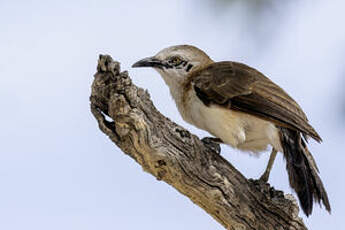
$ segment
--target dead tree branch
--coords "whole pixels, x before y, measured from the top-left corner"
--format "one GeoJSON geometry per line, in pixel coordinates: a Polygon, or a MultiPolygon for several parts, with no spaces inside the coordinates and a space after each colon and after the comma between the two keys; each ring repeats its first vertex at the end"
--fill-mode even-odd
{"type": "Polygon", "coordinates": [[[126,71],[120,73],[120,64],[107,55],[101,55],[99,61],[92,88],[91,100],[91,110],[98,123],[101,130],[125,153],[131,157],[142,166],[145,171],[155,176],[158,180],[162,180],[169,184],[186,196],[212,216],[227,229],[234,229],[276,230],[283,229],[296,230],[307,229],[298,215],[299,209],[294,198],[290,195],[285,195],[280,191],[275,190],[267,184],[261,184],[256,181],[248,180],[217,152],[217,146],[205,144],[188,131],[162,115],[154,106],[148,93],[142,89],[135,86],[132,82],[126,71]]]}

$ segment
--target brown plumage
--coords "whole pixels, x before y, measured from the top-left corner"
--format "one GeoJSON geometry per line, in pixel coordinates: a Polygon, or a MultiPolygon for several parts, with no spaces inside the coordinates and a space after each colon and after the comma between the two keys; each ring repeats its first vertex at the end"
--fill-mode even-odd
{"type": "Polygon", "coordinates": [[[201,70],[194,72],[191,81],[197,90],[200,90],[204,95],[206,100],[219,104],[224,104],[231,103],[231,109],[246,112],[272,122],[280,126],[286,127],[294,130],[298,130],[320,142],[323,140],[309,123],[306,116],[298,104],[282,89],[258,71],[244,64],[233,62],[216,62],[201,70]]]}
{"type": "Polygon", "coordinates": [[[308,150],[305,143],[300,134],[304,135],[305,139],[309,136],[320,142],[323,140],[309,123],[306,116],[298,104],[282,89],[258,71],[244,64],[233,62],[217,62],[209,65],[205,68],[197,71],[193,73],[189,80],[193,86],[199,98],[203,101],[205,105],[216,104],[227,107],[230,109],[248,113],[266,120],[273,122],[280,130],[281,143],[286,161],[286,165],[289,176],[290,185],[296,192],[300,201],[303,210],[307,216],[312,212],[314,198],[319,204],[321,200],[329,212],[330,206],[327,194],[319,177],[317,168],[312,156],[308,150]]]}

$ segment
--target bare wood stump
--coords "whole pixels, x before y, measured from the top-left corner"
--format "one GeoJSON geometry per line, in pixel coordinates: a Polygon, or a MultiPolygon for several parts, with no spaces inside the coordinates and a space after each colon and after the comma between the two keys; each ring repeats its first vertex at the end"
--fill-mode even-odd
{"type": "Polygon", "coordinates": [[[91,100],[91,110],[98,123],[101,130],[126,154],[133,158],[147,172],[171,185],[181,193],[189,198],[213,217],[227,229],[238,230],[250,229],[261,230],[274,230],[287,229],[295,230],[307,229],[298,215],[299,210],[297,202],[292,195],[285,195],[266,184],[252,180],[248,180],[218,153],[214,145],[207,145],[185,129],[162,115],[154,106],[147,92],[133,84],[126,71],[120,73],[120,64],[107,55],[100,55],[97,69],[92,86],[91,100]]]}

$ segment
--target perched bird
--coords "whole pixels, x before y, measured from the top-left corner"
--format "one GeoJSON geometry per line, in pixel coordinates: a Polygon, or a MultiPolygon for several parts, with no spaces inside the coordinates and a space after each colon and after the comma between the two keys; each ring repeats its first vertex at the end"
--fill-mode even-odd
{"type": "Polygon", "coordinates": [[[171,94],[183,119],[187,122],[199,128],[207,131],[214,136],[214,140],[241,150],[257,153],[266,150],[268,146],[272,145],[272,152],[265,172],[260,179],[267,182],[277,151],[283,153],[286,160],[286,167],[288,172],[290,185],[296,192],[303,210],[307,216],[312,213],[313,203],[321,201],[327,210],[331,210],[327,194],[318,173],[318,169],[313,158],[306,145],[309,136],[319,142],[323,140],[309,123],[305,114],[297,103],[281,88],[257,70],[244,64],[230,61],[215,62],[203,51],[193,46],[187,45],[179,45],[166,48],[151,57],[145,58],[135,63],[132,67],[152,67],[158,71],[170,89],[171,94]]]}

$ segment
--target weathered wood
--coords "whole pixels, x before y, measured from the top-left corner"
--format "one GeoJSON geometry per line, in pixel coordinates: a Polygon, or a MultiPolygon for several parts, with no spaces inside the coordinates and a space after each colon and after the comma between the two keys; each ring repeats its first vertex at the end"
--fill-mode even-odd
{"type": "Polygon", "coordinates": [[[154,106],[148,93],[142,89],[135,86],[132,82],[126,71],[120,73],[120,64],[107,55],[100,55],[90,97],[92,113],[97,120],[100,128],[122,151],[130,156],[143,167],[145,171],[166,182],[188,197],[196,204],[202,208],[226,228],[235,230],[244,229],[269,230],[292,229],[306,229],[302,219],[298,217],[299,210],[298,205],[292,195],[285,195],[280,191],[275,190],[267,184],[263,184],[253,180],[248,180],[239,172],[216,151],[218,146],[206,144],[188,131],[162,115],[154,106]]]}

